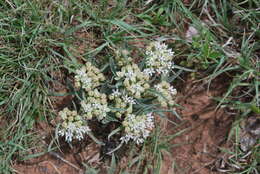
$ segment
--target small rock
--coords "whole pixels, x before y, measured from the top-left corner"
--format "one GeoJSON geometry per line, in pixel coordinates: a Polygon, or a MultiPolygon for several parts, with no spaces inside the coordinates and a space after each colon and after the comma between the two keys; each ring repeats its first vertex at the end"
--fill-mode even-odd
{"type": "Polygon", "coordinates": [[[240,142],[240,146],[241,150],[245,152],[251,149],[256,143],[257,142],[256,139],[249,134],[247,133],[246,133],[241,137],[240,142]]]}
{"type": "Polygon", "coordinates": [[[260,117],[258,116],[250,116],[245,122],[245,124],[243,132],[241,135],[242,135],[240,139],[240,146],[241,150],[246,151],[250,150],[257,142],[257,141],[260,137],[260,117]]]}
{"type": "Polygon", "coordinates": [[[245,126],[245,130],[253,136],[257,138],[260,138],[260,117],[254,116],[250,117],[249,117],[247,121],[245,126]]]}
{"type": "Polygon", "coordinates": [[[187,41],[190,42],[192,42],[192,39],[193,37],[198,35],[199,33],[195,27],[191,26],[190,25],[187,31],[185,36],[187,41]]]}

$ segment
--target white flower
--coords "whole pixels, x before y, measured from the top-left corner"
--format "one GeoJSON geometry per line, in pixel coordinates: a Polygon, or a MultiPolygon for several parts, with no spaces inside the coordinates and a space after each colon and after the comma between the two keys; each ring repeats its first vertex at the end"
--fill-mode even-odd
{"type": "Polygon", "coordinates": [[[125,131],[126,135],[120,138],[121,141],[127,143],[128,143],[128,141],[132,139],[134,141],[138,144],[139,144],[143,143],[145,139],[149,136],[151,132],[154,127],[154,119],[151,112],[150,114],[139,115],[137,116],[133,114],[128,114],[125,119],[123,123],[124,128],[125,126],[125,131]]]}
{"type": "Polygon", "coordinates": [[[107,101],[107,97],[106,95],[101,93],[97,90],[94,90],[93,93],[94,96],[90,96],[85,100],[81,102],[81,105],[85,114],[84,115],[87,119],[91,119],[94,117],[96,117],[99,121],[105,118],[106,117],[108,112],[110,112],[110,109],[108,108],[107,101]]]}
{"type": "Polygon", "coordinates": [[[177,90],[171,86],[170,86],[168,90],[171,95],[176,95],[177,94],[177,90]]]}
{"type": "Polygon", "coordinates": [[[143,73],[149,76],[149,77],[153,76],[153,75],[155,72],[156,71],[152,68],[147,68],[143,70],[143,73]]]}
{"type": "Polygon", "coordinates": [[[72,111],[67,108],[64,108],[63,110],[59,112],[59,115],[62,119],[62,123],[60,128],[59,126],[58,135],[61,136],[65,136],[65,141],[70,142],[74,139],[81,140],[83,139],[84,134],[90,131],[90,129],[86,124],[82,124],[84,123],[81,116],[77,114],[77,112],[76,111],[72,111]]]}
{"type": "Polygon", "coordinates": [[[92,104],[86,103],[83,101],[81,103],[82,109],[83,107],[84,112],[92,112],[93,108],[91,105],[92,104]]]}
{"type": "Polygon", "coordinates": [[[144,90],[144,86],[143,88],[140,84],[136,83],[137,84],[134,84],[130,87],[134,90],[133,91],[142,93],[145,89],[144,90]]]}
{"type": "Polygon", "coordinates": [[[112,90],[114,91],[109,97],[113,102],[113,108],[117,108],[120,110],[112,110],[118,118],[121,118],[121,116],[127,113],[132,113],[133,108],[132,105],[136,104],[136,100],[131,96],[128,95],[127,91],[124,90],[120,91],[118,89],[116,90],[112,90]]]}
{"type": "Polygon", "coordinates": [[[154,42],[147,48],[146,53],[145,51],[147,57],[146,62],[147,67],[144,71],[144,73],[150,76],[151,76],[156,72],[159,74],[166,74],[170,72],[173,67],[172,59],[173,59],[174,52],[170,49],[168,49],[166,44],[159,42],[154,42]]]}
{"type": "Polygon", "coordinates": [[[114,90],[116,89],[111,90],[113,91],[111,95],[111,96],[118,97],[122,95],[120,91],[119,90],[119,89],[114,90]]]}
{"type": "Polygon", "coordinates": [[[174,103],[174,98],[177,93],[177,90],[167,82],[166,81],[162,81],[162,82],[154,86],[157,91],[162,95],[164,96],[162,96],[158,95],[157,98],[160,104],[164,107],[168,106],[166,105],[173,106],[175,102],[174,103]]]}
{"type": "Polygon", "coordinates": [[[158,84],[154,86],[157,91],[162,91],[162,87],[161,84],[158,84]]]}
{"type": "Polygon", "coordinates": [[[83,89],[91,89],[92,85],[92,80],[86,73],[86,69],[87,68],[83,67],[79,70],[76,70],[76,73],[75,78],[76,82],[80,82],[80,85],[81,83],[83,89]]]}
{"type": "Polygon", "coordinates": [[[91,129],[87,126],[77,126],[77,125],[73,123],[69,123],[67,127],[68,128],[64,128],[58,131],[58,135],[63,136],[65,136],[65,141],[70,142],[71,142],[73,138],[74,138],[78,140],[82,140],[85,133],[89,132],[90,130],[91,129]]]}
{"type": "Polygon", "coordinates": [[[87,76],[83,76],[80,80],[82,83],[82,88],[86,89],[87,88],[91,88],[92,86],[91,82],[92,84],[92,79],[90,78],[86,75],[87,76]]]}
{"type": "Polygon", "coordinates": [[[125,94],[122,98],[125,103],[130,104],[136,104],[136,102],[133,97],[131,97],[126,95],[125,94]]]}
{"type": "Polygon", "coordinates": [[[128,72],[125,73],[125,77],[131,79],[136,77],[136,74],[132,71],[134,70],[128,69],[128,72]]]}
{"type": "MultiPolygon", "coordinates": [[[[140,98],[143,93],[144,93],[146,88],[144,88],[150,85],[147,83],[149,80],[149,75],[146,74],[140,70],[137,64],[132,63],[132,64],[127,65],[122,67],[120,71],[116,73],[118,77],[117,80],[123,79],[123,85],[125,86],[126,90],[129,94],[130,95],[136,98],[140,98]]],[[[113,96],[112,97],[113,99],[113,96]]]]}
{"type": "Polygon", "coordinates": [[[76,87],[80,87],[80,86],[87,91],[89,91],[100,85],[100,82],[105,80],[104,75],[95,67],[89,62],[87,62],[85,66],[84,66],[80,69],[75,72],[76,73],[75,78],[75,83],[76,87]]]}
{"type": "Polygon", "coordinates": [[[84,76],[86,72],[85,73],[86,69],[85,67],[80,68],[82,69],[76,70],[76,72],[77,76],[82,77],[84,76]]]}

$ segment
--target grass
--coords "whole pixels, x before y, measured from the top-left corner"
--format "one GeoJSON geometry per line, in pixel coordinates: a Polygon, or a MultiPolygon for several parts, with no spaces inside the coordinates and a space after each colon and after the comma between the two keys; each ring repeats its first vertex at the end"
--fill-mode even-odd
{"type": "MultiPolygon", "coordinates": [[[[64,68],[72,72],[78,61],[87,60],[94,60],[100,63],[115,56],[115,50],[138,50],[137,55],[142,55],[142,48],[132,43],[136,42],[143,45],[153,39],[164,40],[174,49],[176,56],[176,65],[180,64],[187,69],[181,68],[179,72],[188,69],[193,69],[197,72],[185,72],[195,79],[206,79],[210,88],[211,81],[223,74],[230,78],[231,82],[224,96],[219,99],[219,107],[235,107],[238,117],[230,134],[230,138],[234,143],[234,149],[229,149],[232,156],[230,163],[237,164],[239,157],[246,155],[238,149],[239,139],[239,123],[251,115],[260,113],[259,89],[260,63],[259,22],[260,14],[258,0],[233,1],[195,0],[185,4],[181,0],[169,1],[152,1],[146,6],[144,1],[111,1],[105,0],[98,2],[79,0],[49,1],[51,0],[39,1],[6,0],[0,2],[0,118],[4,125],[0,132],[0,173],[12,173],[11,165],[14,161],[30,157],[29,152],[42,145],[35,143],[38,135],[34,133],[36,123],[42,120],[47,122],[56,117],[53,108],[53,103],[48,96],[53,95],[51,83],[57,82],[53,74],[59,72],[64,73],[64,68]],[[188,26],[194,26],[199,33],[189,43],[185,38],[185,32],[188,26]],[[91,33],[91,37],[79,37],[82,32],[91,33]],[[84,46],[81,52],[78,47],[79,44],[84,46]]],[[[157,133],[144,145],[140,157],[130,164],[137,164],[136,173],[141,171],[146,172],[152,168],[158,174],[162,157],[162,149],[167,148],[167,141],[158,145],[162,138],[157,133]],[[150,157],[155,160],[156,168],[151,167],[155,164],[143,162],[150,157]],[[148,151],[151,156],[144,154],[148,151]]],[[[259,168],[257,158],[259,151],[259,146],[255,146],[245,165],[233,173],[256,173],[259,168]]],[[[126,170],[121,173],[131,173],[126,170]]]]}

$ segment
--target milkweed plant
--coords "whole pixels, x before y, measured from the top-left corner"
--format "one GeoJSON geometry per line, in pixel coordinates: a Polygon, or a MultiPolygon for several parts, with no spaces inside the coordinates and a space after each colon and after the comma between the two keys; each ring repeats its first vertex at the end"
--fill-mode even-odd
{"type": "Polygon", "coordinates": [[[128,143],[130,140],[140,145],[151,133],[155,126],[155,122],[153,108],[173,108],[175,104],[176,89],[167,82],[167,78],[172,74],[174,53],[166,44],[158,41],[149,44],[146,48],[142,62],[137,63],[127,54],[117,54],[116,58],[109,62],[114,65],[105,74],[90,62],[86,62],[80,69],[75,70],[74,83],[75,88],[82,91],[83,94],[80,100],[80,107],[76,110],[71,110],[66,107],[58,113],[61,121],[57,128],[58,136],[64,137],[67,142],[78,141],[83,140],[85,136],[91,133],[91,129],[88,125],[90,120],[94,119],[105,124],[109,124],[108,118],[112,118],[120,123],[121,138],[120,139],[121,143],[128,143]],[[106,91],[102,90],[103,85],[107,87],[106,91]]]}

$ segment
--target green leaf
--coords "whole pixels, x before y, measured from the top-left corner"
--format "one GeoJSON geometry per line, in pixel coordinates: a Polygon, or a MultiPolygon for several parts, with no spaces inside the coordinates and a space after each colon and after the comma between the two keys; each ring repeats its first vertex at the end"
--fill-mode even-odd
{"type": "Polygon", "coordinates": [[[116,71],[116,66],[113,58],[111,56],[110,60],[109,58],[110,68],[112,72],[114,75],[115,76],[117,76],[116,71]]]}
{"type": "Polygon", "coordinates": [[[108,174],[115,174],[116,172],[116,161],[115,156],[116,155],[112,154],[112,158],[110,166],[108,170],[108,174]]]}
{"type": "Polygon", "coordinates": [[[94,56],[98,54],[100,52],[106,47],[109,45],[109,42],[104,42],[104,43],[95,49],[94,49],[90,51],[83,55],[85,56],[90,55],[94,56]]]}
{"type": "Polygon", "coordinates": [[[118,127],[118,128],[112,131],[108,136],[108,140],[110,140],[110,136],[111,137],[117,133],[121,131],[121,127],[118,127]]]}
{"type": "Polygon", "coordinates": [[[258,107],[255,105],[251,105],[251,107],[250,107],[252,111],[256,113],[256,114],[260,114],[260,107],[258,107]]]}
{"type": "Polygon", "coordinates": [[[92,22],[93,21],[85,21],[83,22],[79,25],[69,28],[71,29],[66,30],[64,34],[66,35],[70,35],[77,31],[78,30],[84,27],[88,28],[87,27],[99,26],[101,26],[97,24],[92,22]]]}
{"type": "Polygon", "coordinates": [[[98,140],[93,134],[92,132],[88,132],[88,136],[96,143],[100,145],[105,145],[102,141],[98,140]]]}
{"type": "Polygon", "coordinates": [[[214,59],[219,58],[222,54],[218,52],[211,52],[208,57],[212,59],[214,59]]]}

